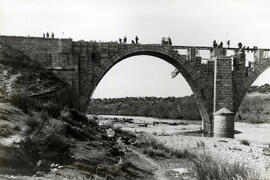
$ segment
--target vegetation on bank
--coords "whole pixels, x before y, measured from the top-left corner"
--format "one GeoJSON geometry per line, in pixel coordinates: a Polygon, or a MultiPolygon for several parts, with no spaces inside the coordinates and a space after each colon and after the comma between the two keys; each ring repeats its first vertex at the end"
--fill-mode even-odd
{"type": "Polygon", "coordinates": [[[88,113],[93,114],[121,115],[132,116],[141,116],[161,118],[182,119],[197,120],[201,118],[196,102],[193,96],[187,96],[178,98],[172,97],[163,98],[151,97],[132,97],[109,99],[92,99],[89,104],[88,113]]]}
{"type": "Polygon", "coordinates": [[[190,147],[181,146],[181,148],[172,148],[167,146],[152,135],[150,134],[142,134],[138,140],[138,144],[143,148],[143,152],[148,155],[154,158],[163,157],[171,157],[184,158],[191,161],[193,165],[192,166],[192,173],[197,179],[202,180],[207,180],[216,179],[220,180],[243,179],[260,179],[262,178],[260,174],[254,170],[242,163],[233,161],[232,163],[229,159],[224,158],[226,157],[221,157],[215,154],[212,150],[207,148],[203,141],[197,143],[197,149],[188,148],[190,147]]]}
{"type": "MultiPolygon", "coordinates": [[[[26,127],[24,137],[17,147],[12,147],[12,150],[21,152],[19,156],[26,157],[16,164],[23,164],[27,165],[27,171],[21,167],[15,166],[13,158],[9,163],[8,168],[13,170],[10,171],[14,176],[17,173],[30,176],[41,173],[44,179],[83,179],[81,178],[90,179],[134,179],[139,178],[148,179],[149,176],[152,176],[151,171],[147,171],[139,166],[135,166],[132,159],[128,161],[121,161],[124,157],[128,159],[127,154],[119,144],[117,140],[119,138],[135,140],[136,138],[131,134],[125,133],[116,129],[114,137],[108,137],[107,129],[113,127],[100,127],[94,119],[89,119],[83,114],[72,109],[66,108],[62,109],[52,103],[44,102],[30,98],[24,95],[11,96],[11,104],[19,108],[25,113],[23,120],[26,127]]],[[[2,170],[7,163],[1,165],[0,172],[0,179],[2,170]]],[[[10,147],[7,151],[12,152],[10,147]]],[[[4,160],[0,156],[0,161],[4,160]]]]}
{"type": "Polygon", "coordinates": [[[250,93],[258,92],[259,93],[270,93],[270,84],[266,84],[259,86],[255,85],[251,87],[248,91],[250,93]]]}

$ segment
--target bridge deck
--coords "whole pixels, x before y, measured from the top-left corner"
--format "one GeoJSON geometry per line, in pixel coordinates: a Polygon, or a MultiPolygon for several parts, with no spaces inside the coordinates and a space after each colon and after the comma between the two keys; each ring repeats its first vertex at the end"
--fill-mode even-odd
{"type": "MultiPolygon", "coordinates": [[[[194,48],[200,50],[209,50],[213,47],[207,46],[181,46],[175,45],[177,46],[172,46],[174,50],[175,49],[187,49],[194,48]]],[[[268,48],[249,48],[249,50],[254,50],[252,51],[257,50],[270,51],[270,49],[268,48]]],[[[224,47],[225,49],[230,50],[235,50],[240,49],[235,47],[230,47],[228,48],[224,47]]]]}

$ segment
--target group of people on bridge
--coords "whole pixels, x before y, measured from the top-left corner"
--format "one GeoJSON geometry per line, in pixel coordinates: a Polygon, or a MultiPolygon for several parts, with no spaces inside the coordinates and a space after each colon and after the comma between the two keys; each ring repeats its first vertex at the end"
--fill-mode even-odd
{"type": "MultiPolygon", "coordinates": [[[[122,44],[122,43],[125,44],[127,43],[127,38],[125,35],[123,39],[119,38],[119,43],[122,44]]],[[[135,38],[135,42],[134,40],[131,40],[131,43],[134,44],[138,44],[139,43],[139,39],[137,35],[135,38]]]]}
{"type": "MultiPolygon", "coordinates": [[[[227,41],[227,48],[225,48],[224,49],[222,40],[218,45],[215,39],[213,42],[213,47],[210,48],[210,52],[212,53],[213,51],[217,49],[221,49],[222,50],[221,52],[224,56],[226,53],[226,49],[229,48],[230,48],[230,40],[227,41]]],[[[250,49],[249,47],[245,48],[247,47],[243,46],[241,42],[238,43],[238,47],[235,51],[235,54],[241,54],[241,58],[244,59],[245,57],[245,51],[249,52],[249,51],[253,52],[253,49],[250,49]]]]}
{"type": "MultiPolygon", "coordinates": [[[[221,41],[218,45],[215,39],[213,42],[213,48],[223,48],[223,42],[221,41]]],[[[228,40],[227,43],[227,48],[231,47],[230,46],[230,40],[228,40]]]]}
{"type": "MultiPolygon", "coordinates": [[[[243,52],[247,51],[247,52],[251,51],[251,52],[255,51],[253,49],[249,48],[249,46],[246,47],[245,45],[244,47],[240,41],[238,44],[238,50],[237,51],[241,50],[243,52]]],[[[215,39],[213,42],[213,48],[223,48],[223,42],[221,41],[218,45],[215,39]]],[[[227,43],[227,48],[230,48],[230,40],[228,40],[227,43]]]]}
{"type": "Polygon", "coordinates": [[[163,45],[167,45],[172,46],[172,41],[170,37],[167,38],[163,37],[161,41],[162,46],[163,45]]]}
{"type": "MultiPolygon", "coordinates": [[[[50,35],[47,31],[46,35],[44,32],[43,34],[43,38],[50,38],[50,35]]],[[[51,38],[54,38],[55,36],[53,32],[51,34],[51,38]]]]}
{"type": "MultiPolygon", "coordinates": [[[[240,41],[238,44],[238,46],[234,51],[234,55],[230,56],[233,57],[233,65],[237,71],[240,67],[241,66],[245,67],[246,61],[246,51],[248,52],[252,52],[256,51],[256,49],[255,47],[251,48],[244,46],[243,45],[240,41]]],[[[226,52],[227,48],[228,48],[230,48],[230,40],[227,41],[227,46],[228,47],[226,48],[223,48],[223,44],[222,40],[218,45],[215,39],[213,42],[213,47],[210,48],[211,56],[217,56],[218,54],[222,55],[226,55],[226,52]]],[[[248,62],[248,68],[252,68],[252,62],[248,62]]],[[[248,75],[247,73],[246,71],[246,75],[248,75]]]]}

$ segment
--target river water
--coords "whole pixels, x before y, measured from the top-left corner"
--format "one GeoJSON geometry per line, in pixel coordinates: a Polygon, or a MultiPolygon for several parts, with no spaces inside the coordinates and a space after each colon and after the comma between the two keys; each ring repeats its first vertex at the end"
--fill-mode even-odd
{"type": "MultiPolygon", "coordinates": [[[[183,120],[160,119],[156,118],[149,117],[131,116],[124,116],[104,115],[100,115],[99,117],[105,121],[110,118],[131,118],[133,119],[135,124],[138,123],[145,123],[152,124],[154,120],[155,121],[164,122],[184,122],[188,124],[186,125],[172,126],[168,125],[164,125],[156,127],[151,126],[151,125],[146,128],[141,127],[137,128],[134,128],[134,125],[125,125],[124,129],[132,131],[143,131],[152,133],[155,132],[160,131],[166,133],[185,133],[185,135],[189,134],[185,132],[195,131],[199,131],[201,128],[201,121],[183,120]]],[[[266,124],[262,123],[258,124],[251,123],[235,122],[235,130],[239,131],[239,133],[235,134],[235,139],[242,140],[247,140],[250,142],[262,144],[270,144],[270,124],[266,124]]],[[[201,134],[195,134],[190,133],[191,136],[192,135],[201,136],[201,134]]]]}

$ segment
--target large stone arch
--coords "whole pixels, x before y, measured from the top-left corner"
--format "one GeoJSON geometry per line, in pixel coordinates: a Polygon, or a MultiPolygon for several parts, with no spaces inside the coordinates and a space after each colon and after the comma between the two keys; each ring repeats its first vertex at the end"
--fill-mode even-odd
{"type": "Polygon", "coordinates": [[[90,99],[96,87],[101,80],[108,71],[116,64],[125,59],[133,56],[142,55],[147,55],[159,58],[169,63],[175,67],[183,76],[188,83],[192,90],[198,106],[203,122],[210,122],[210,118],[211,118],[209,110],[209,105],[205,96],[203,93],[200,80],[199,80],[201,75],[200,70],[196,69],[195,66],[187,61],[184,56],[180,55],[178,52],[167,46],[139,45],[126,45],[126,47],[122,48],[119,52],[111,56],[107,62],[96,72],[96,77],[94,81],[94,86],[87,87],[89,94],[87,99],[82,102],[81,106],[87,108],[90,99]]]}

